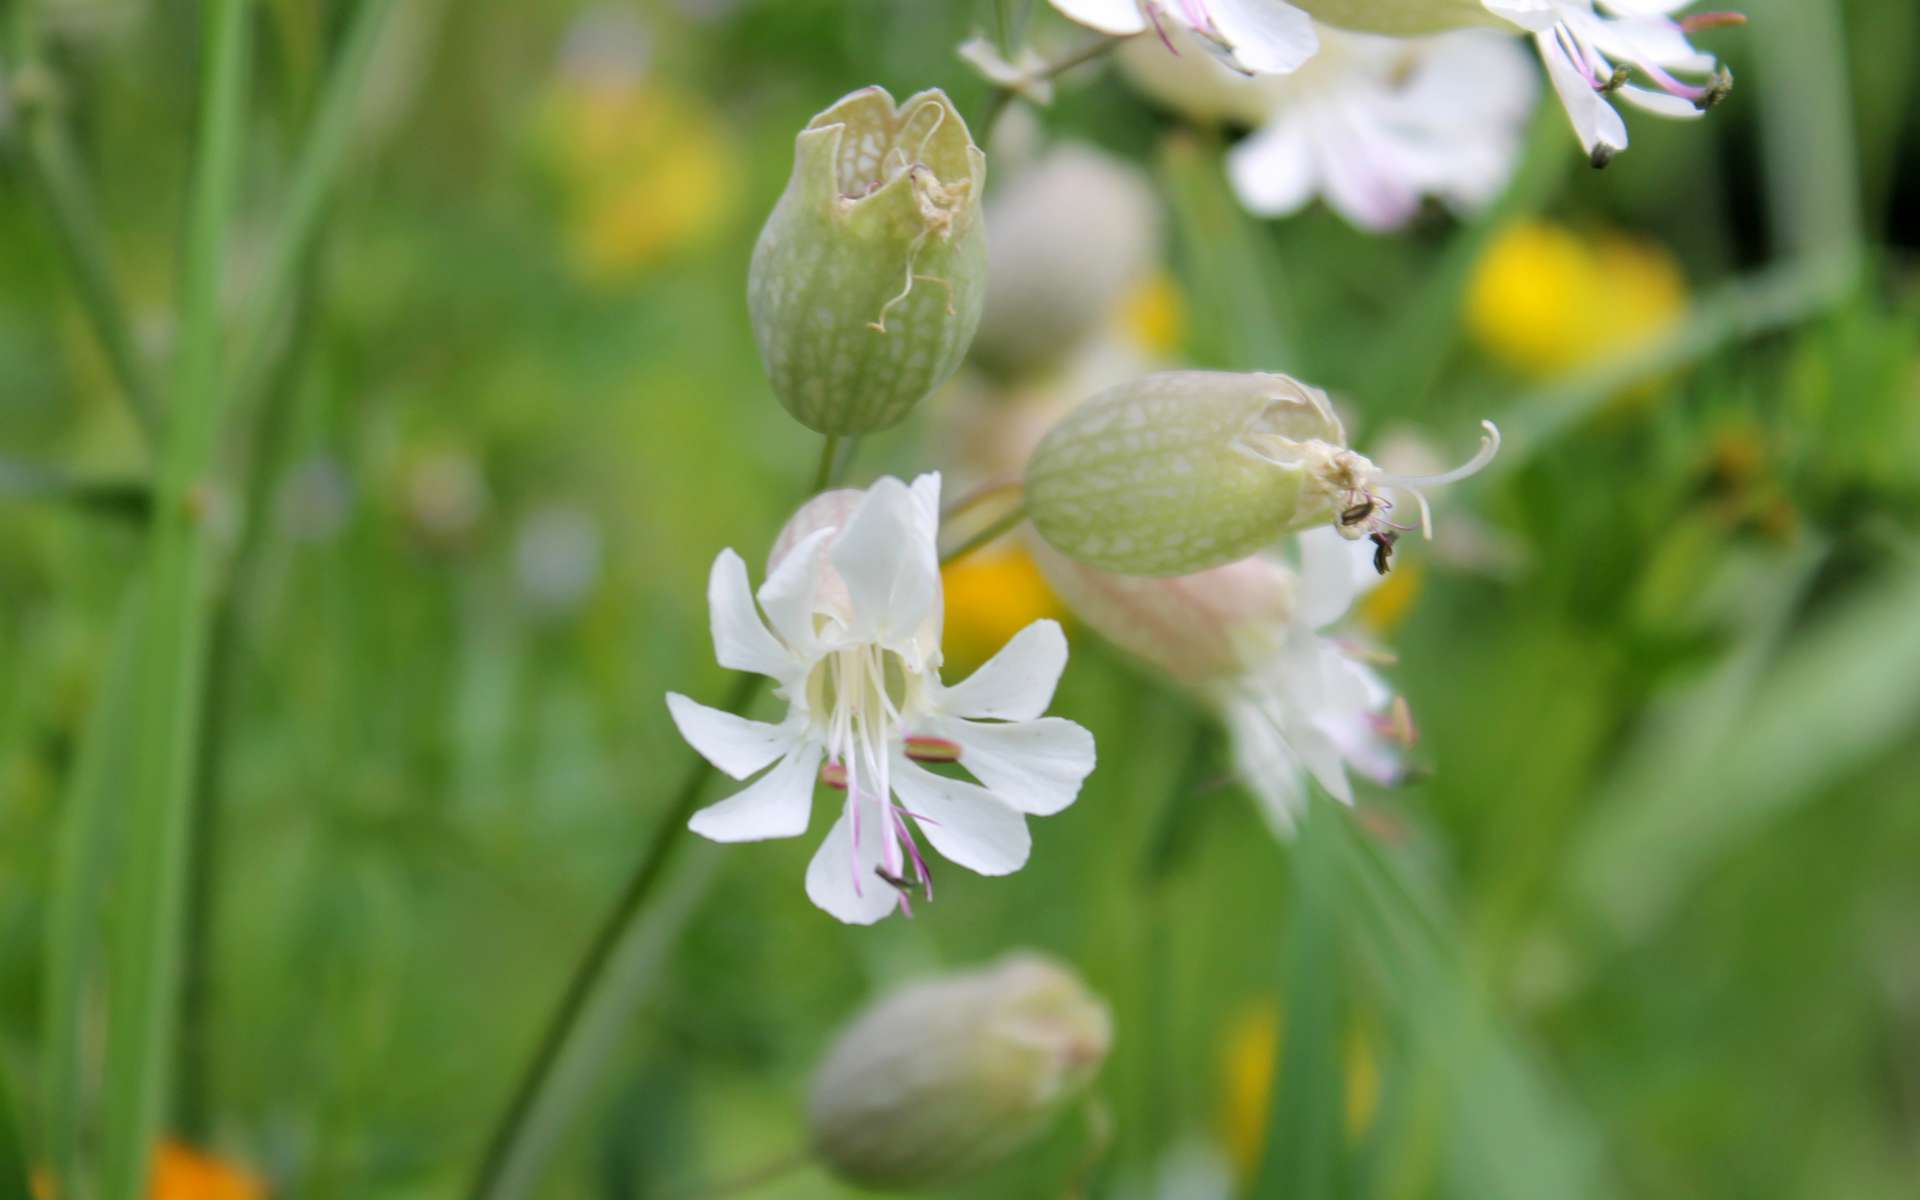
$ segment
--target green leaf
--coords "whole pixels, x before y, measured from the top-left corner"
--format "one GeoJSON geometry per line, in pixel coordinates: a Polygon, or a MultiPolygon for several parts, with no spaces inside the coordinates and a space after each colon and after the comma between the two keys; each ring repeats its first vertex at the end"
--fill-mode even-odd
{"type": "Polygon", "coordinates": [[[42,1088],[50,1169],[57,1195],[80,1195],[77,1174],[88,1086],[82,1055],[82,1032],[100,951],[98,924],[113,866],[113,832],[121,798],[130,792],[134,702],[138,687],[145,589],[136,583],[128,586],[115,627],[111,648],[87,721],[74,771],[66,788],[46,946],[42,1088]]]}

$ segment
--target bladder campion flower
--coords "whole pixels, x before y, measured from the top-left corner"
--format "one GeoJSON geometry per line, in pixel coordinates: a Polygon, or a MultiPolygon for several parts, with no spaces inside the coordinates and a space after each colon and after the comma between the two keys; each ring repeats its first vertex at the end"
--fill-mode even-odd
{"type": "MultiPolygon", "coordinates": [[[[1255,131],[1231,149],[1226,163],[1234,190],[1249,210],[1268,217],[1293,214],[1318,196],[1356,226],[1376,232],[1397,229],[1417,214],[1424,196],[1433,195],[1457,211],[1473,211],[1493,199],[1510,176],[1538,90],[1534,73],[1513,41],[1492,31],[1463,31],[1436,37],[1404,40],[1328,29],[1320,30],[1320,52],[1297,72],[1281,75],[1244,76],[1201,53],[1173,53],[1144,38],[1125,46],[1120,60],[1129,78],[1145,92],[1196,119],[1248,125],[1255,131]]],[[[1193,36],[1180,33],[1175,47],[1186,50],[1193,36]]]]}
{"type": "Polygon", "coordinates": [[[1043,715],[1067,659],[1067,643],[1057,622],[1040,620],[1024,628],[968,679],[948,688],[939,677],[943,597],[936,548],[939,476],[928,473],[909,485],[886,477],[869,489],[829,491],[804,505],[781,533],[756,605],[741,558],[729,549],[715,560],[709,587],[712,634],[721,665],[771,677],[788,711],[778,724],[748,720],[670,693],[667,702],[681,734],[716,768],[738,780],[766,771],[747,788],[693,815],[692,831],[722,843],[796,836],[807,830],[816,780],[845,793],[842,813],[809,865],[805,888],[815,903],[844,922],[866,924],[908,907],[913,885],[932,895],[931,878],[914,836],[915,827],[945,858],[984,875],[1008,874],[1026,863],[1030,844],[1025,815],[1050,815],[1070,806],[1095,762],[1092,736],[1074,722],[1043,715]],[[925,763],[956,764],[976,782],[930,771],[925,763]]]}
{"type": "Polygon", "coordinates": [[[1690,31],[1741,22],[1737,15],[1714,13],[1683,20],[1671,17],[1693,0],[1292,0],[1322,22],[1354,30],[1404,36],[1486,24],[1515,26],[1533,35],[1538,50],[1576,132],[1594,164],[1601,167],[1628,144],[1626,125],[1610,103],[1614,97],[1666,117],[1695,117],[1719,101],[1731,89],[1731,75],[1710,55],[1696,50],[1687,39],[1690,31]]]}
{"type": "Polygon", "coordinates": [[[1189,31],[1223,60],[1246,73],[1286,72],[1296,69],[1315,54],[1319,44],[1313,23],[1302,11],[1283,0],[1050,0],[1054,8],[1073,21],[1112,35],[1129,36],[1154,30],[1171,51],[1173,31],[1189,31]]]}
{"type": "Polygon", "coordinates": [[[1036,557],[1056,591],[1083,623],[1193,691],[1218,713],[1230,735],[1236,772],[1253,792],[1276,835],[1289,837],[1305,804],[1308,773],[1341,803],[1354,803],[1349,768],[1378,783],[1392,783],[1401,776],[1400,749],[1413,738],[1409,716],[1370,664],[1366,649],[1328,633],[1376,577],[1364,548],[1321,528],[1299,535],[1297,568],[1271,556],[1258,556],[1175,579],[1114,575],[1041,549],[1036,557]]]}
{"type": "Polygon", "coordinates": [[[850,94],[814,118],[798,136],[790,182],[758,238],[749,271],[749,303],[756,339],[774,390],[784,406],[808,427],[830,434],[863,433],[892,426],[951,376],[960,363],[978,324],[985,295],[986,247],[981,208],[987,164],[956,108],[939,89],[923,90],[899,106],[883,88],[871,87],[850,94]]]}
{"type": "Polygon", "coordinates": [[[1067,967],[1030,953],[1016,953],[988,966],[898,988],[861,1013],[840,1033],[815,1074],[810,1090],[808,1123],[815,1152],[837,1175],[864,1186],[895,1189],[932,1187],[990,1169],[1042,1135],[1090,1086],[1107,1054],[1113,1033],[1108,1008],[1067,967]]]}
{"type": "Polygon", "coordinates": [[[1153,374],[1112,388],[1077,407],[1039,443],[1026,470],[1026,501],[1035,528],[1058,551],[1092,565],[1123,574],[1182,575],[1242,559],[1291,533],[1329,524],[1350,540],[1373,539],[1384,574],[1395,536],[1412,528],[1431,533],[1424,489],[1456,482],[1481,470],[1497,451],[1499,434],[1489,422],[1479,453],[1456,470],[1425,477],[1400,477],[1384,471],[1346,445],[1344,430],[1323,393],[1281,374],[1182,371],[1153,374]],[[1394,521],[1390,489],[1402,489],[1419,504],[1418,524],[1394,521]]]}

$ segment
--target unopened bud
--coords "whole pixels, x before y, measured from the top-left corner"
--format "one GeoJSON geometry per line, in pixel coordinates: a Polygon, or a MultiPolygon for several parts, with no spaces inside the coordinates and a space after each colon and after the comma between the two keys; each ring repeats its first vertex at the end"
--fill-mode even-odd
{"type": "Polygon", "coordinates": [[[991,1168],[1045,1133],[1062,1111],[1088,1089],[1109,1050],[1112,1024],[1108,1009],[1067,967],[1031,954],[1015,954],[987,967],[897,989],[857,1017],[839,1036],[813,1079],[808,1118],[815,1151],[836,1174],[862,1186],[898,1188],[936,1186],[991,1168]]]}
{"type": "Polygon", "coordinates": [[[1167,371],[1122,384],[1082,404],[1043,439],[1028,465],[1025,500],[1035,526],[1050,544],[1071,558],[1122,574],[1175,575],[1191,573],[1247,557],[1284,534],[1331,520],[1338,510],[1328,496],[1325,478],[1345,448],[1345,435],[1324,394],[1281,375],[1167,371]]]}
{"type": "Polygon", "coordinates": [[[1399,476],[1381,470],[1345,445],[1345,434],[1324,393],[1282,375],[1170,371],[1144,377],[1101,393],[1072,412],[1037,447],[1026,471],[1026,504],[1035,527],[1054,548],[1079,561],[1122,574],[1166,576],[1194,573],[1245,558],[1287,534],[1329,524],[1349,540],[1369,538],[1388,549],[1398,533],[1412,529],[1430,535],[1430,514],[1423,489],[1454,483],[1482,470],[1499,449],[1498,431],[1488,422],[1479,452],[1457,469],[1430,476],[1399,476]],[[1417,511],[1396,515],[1392,494],[1411,496],[1417,511]]]}
{"type": "Polygon", "coordinates": [[[793,174],[756,244],[749,277],[749,302],[756,338],[776,395],[795,417],[810,428],[833,435],[861,433],[891,427],[951,376],[966,352],[980,317],[986,278],[986,248],[981,209],[986,161],[948,97],[937,89],[920,92],[898,107],[883,88],[871,87],[852,93],[816,117],[798,136],[793,174]]]}

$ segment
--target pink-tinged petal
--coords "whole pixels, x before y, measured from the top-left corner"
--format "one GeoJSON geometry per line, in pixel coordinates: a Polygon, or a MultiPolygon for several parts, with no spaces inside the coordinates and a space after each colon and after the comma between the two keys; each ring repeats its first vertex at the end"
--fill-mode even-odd
{"type": "Polygon", "coordinates": [[[986,876],[1006,875],[1025,865],[1032,845],[1023,816],[979,785],[933,774],[899,755],[893,763],[893,787],[903,807],[917,818],[920,828],[931,845],[950,861],[986,876]]]}
{"type": "Polygon", "coordinates": [[[667,703],[676,726],[689,744],[716,768],[736,780],[745,779],[788,752],[797,740],[797,731],[793,728],[756,721],[704,705],[678,693],[668,693],[667,703]]]}
{"type": "Polygon", "coordinates": [[[942,594],[936,548],[920,515],[920,504],[906,485],[894,477],[883,477],[868,489],[867,495],[838,535],[829,557],[847,588],[852,607],[850,635],[857,639],[894,643],[914,637],[931,617],[937,619],[942,594]]]}
{"type": "Polygon", "coordinates": [[[981,723],[945,718],[934,723],[938,734],[960,746],[959,764],[997,797],[1022,814],[1050,816],[1071,806],[1097,759],[1093,735],[1076,723],[1058,717],[1008,723],[981,723]]]}
{"type": "Polygon", "coordinates": [[[1688,120],[1704,117],[1704,110],[1691,100],[1684,97],[1635,86],[1624,86],[1615,93],[1620,99],[1641,109],[1666,118],[1688,120]]]}
{"type": "Polygon", "coordinates": [[[1280,117],[1234,146],[1227,159],[1228,173],[1235,192],[1248,210],[1258,215],[1276,217],[1292,215],[1308,203],[1319,188],[1320,178],[1308,141],[1298,121],[1280,117]]]}
{"type": "Polygon", "coordinates": [[[871,797],[849,797],[841,814],[809,863],[805,883],[807,895],[817,906],[845,924],[873,925],[898,908],[898,892],[874,872],[881,861],[882,838],[893,836],[885,811],[871,797]],[[856,852],[852,842],[852,813],[856,802],[860,807],[860,842],[856,852]]]}
{"type": "Polygon", "coordinates": [[[1306,12],[1284,0],[1206,0],[1206,10],[1218,35],[1232,48],[1231,60],[1241,69],[1255,74],[1285,74],[1297,70],[1319,51],[1319,39],[1313,22],[1306,12]]]}
{"type": "Polygon", "coordinates": [[[796,671],[793,654],[770,634],[755,605],[743,560],[729,548],[717,556],[710,574],[708,590],[711,634],[718,663],[724,667],[784,679],[796,671]]]}
{"type": "Polygon", "coordinates": [[[1127,36],[1145,31],[1148,25],[1137,0],[1050,0],[1054,8],[1070,20],[1093,29],[1113,35],[1127,36]]]}
{"type": "Polygon", "coordinates": [[[819,746],[808,744],[797,747],[762,777],[735,794],[695,813],[688,823],[692,831],[717,842],[732,843],[791,837],[804,833],[809,823],[814,787],[823,753],[819,746]]]}
{"type": "Polygon", "coordinates": [[[780,560],[760,589],[759,600],[775,630],[799,656],[806,656],[816,640],[814,619],[820,591],[824,549],[834,536],[835,530],[823,527],[803,538],[780,560]]]}
{"type": "Polygon", "coordinates": [[[1051,619],[1036,621],[1022,629],[990,659],[959,684],[945,690],[939,702],[940,709],[959,717],[974,719],[1027,720],[1040,716],[1048,708],[1068,657],[1068,644],[1059,624],[1051,619]]]}

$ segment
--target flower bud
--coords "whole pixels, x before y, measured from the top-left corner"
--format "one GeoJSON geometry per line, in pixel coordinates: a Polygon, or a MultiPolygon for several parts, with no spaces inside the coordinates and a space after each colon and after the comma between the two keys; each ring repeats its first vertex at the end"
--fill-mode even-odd
{"type": "Polygon", "coordinates": [[[862,1186],[903,1188],[940,1185],[988,1169],[1043,1134],[1057,1116],[1089,1087],[1108,1051],[1112,1027],[1108,1009],[1069,969],[1045,958],[1023,953],[1007,957],[990,966],[900,988],[867,1009],[843,1031],[815,1075],[809,1103],[809,1123],[815,1151],[835,1173],[862,1186]]]}
{"type": "Polygon", "coordinates": [[[1122,384],[1082,404],[1043,439],[1027,466],[1026,508],[1037,530],[1057,550],[1084,563],[1122,574],[1167,576],[1189,574],[1244,558],[1289,533],[1329,524],[1350,541],[1370,537],[1379,548],[1376,567],[1384,575],[1394,540],[1404,530],[1431,531],[1425,489],[1456,482],[1481,470],[1499,449],[1498,431],[1487,421],[1480,452],[1459,468],[1433,476],[1403,477],[1385,472],[1346,446],[1344,432],[1324,393],[1282,375],[1167,371],[1122,384]],[[1393,521],[1391,489],[1399,489],[1418,503],[1418,524],[1393,521]]]}
{"type": "Polygon", "coordinates": [[[953,374],[964,355],[980,318],[986,280],[986,249],[981,207],[986,161],[948,97],[936,88],[916,94],[898,107],[883,88],[871,87],[852,93],[813,119],[797,137],[794,171],[756,246],[749,273],[749,307],[763,361],[779,400],[802,423],[825,434],[855,434],[891,427],[953,374]]]}
{"type": "Polygon", "coordinates": [[[1122,384],[1082,404],[1043,439],[1029,463],[1026,480],[1027,509],[1042,537],[1067,556],[1122,574],[1173,575],[1190,573],[1246,557],[1285,534],[1332,518],[1334,501],[1326,493],[1325,478],[1344,449],[1345,435],[1324,394],[1281,375],[1167,371],[1122,384]]]}
{"type": "Polygon", "coordinates": [[[1005,183],[987,209],[992,238],[986,308],[973,348],[975,359],[1006,376],[1041,367],[1071,352],[1112,317],[1132,288],[1151,273],[1159,257],[1159,214],[1155,194],[1141,171],[1090,147],[1068,144],[1055,149],[1005,183]]]}

